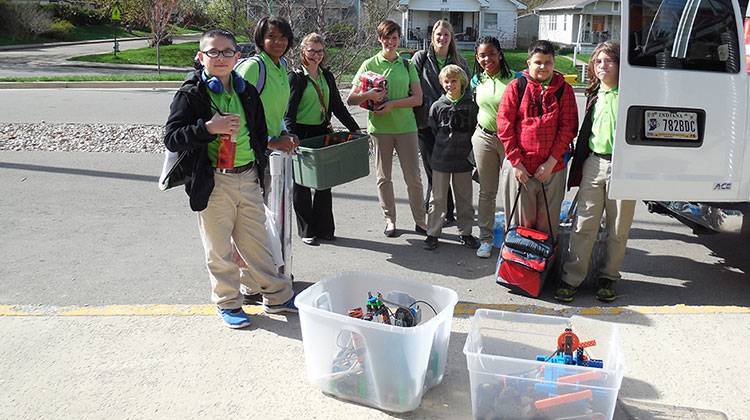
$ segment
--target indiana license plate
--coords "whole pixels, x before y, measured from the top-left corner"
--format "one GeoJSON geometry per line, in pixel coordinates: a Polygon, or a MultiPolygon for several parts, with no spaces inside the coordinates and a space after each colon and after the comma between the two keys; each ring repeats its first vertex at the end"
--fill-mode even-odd
{"type": "Polygon", "coordinates": [[[657,140],[699,140],[698,129],[698,114],[695,112],[675,112],[651,110],[645,110],[644,120],[645,128],[645,138],[657,140]]]}

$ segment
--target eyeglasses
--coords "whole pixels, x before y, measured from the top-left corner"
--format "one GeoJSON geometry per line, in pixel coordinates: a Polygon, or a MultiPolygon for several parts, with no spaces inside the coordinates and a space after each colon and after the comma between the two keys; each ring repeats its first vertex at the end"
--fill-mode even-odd
{"type": "Polygon", "coordinates": [[[213,49],[212,50],[204,51],[200,51],[205,54],[209,57],[212,58],[216,58],[220,56],[221,55],[228,58],[232,57],[236,54],[236,50],[229,49],[221,51],[213,49]]]}
{"type": "Polygon", "coordinates": [[[617,64],[617,62],[613,60],[609,59],[595,59],[594,64],[597,66],[603,65],[606,66],[611,66],[617,64]]]}
{"type": "Polygon", "coordinates": [[[310,48],[306,49],[306,52],[311,55],[323,55],[324,53],[324,49],[313,49],[310,48]]]}

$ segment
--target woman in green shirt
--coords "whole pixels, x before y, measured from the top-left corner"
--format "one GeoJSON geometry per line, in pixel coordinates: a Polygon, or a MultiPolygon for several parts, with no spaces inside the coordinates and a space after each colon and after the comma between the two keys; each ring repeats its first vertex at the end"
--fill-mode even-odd
{"type": "Polygon", "coordinates": [[[479,195],[479,216],[480,238],[481,244],[476,253],[478,257],[489,258],[492,251],[496,203],[501,165],[505,156],[503,146],[496,134],[496,122],[498,106],[506,85],[501,79],[510,78],[512,74],[504,57],[503,51],[497,38],[490,36],[486,36],[479,39],[476,44],[475,55],[475,100],[479,108],[477,119],[478,123],[472,138],[472,145],[479,177],[480,188],[479,195]]]}
{"type": "Polygon", "coordinates": [[[354,78],[353,86],[346,102],[350,105],[359,105],[371,100],[377,104],[368,114],[368,131],[374,143],[376,157],[378,196],[386,223],[384,233],[388,238],[396,235],[396,212],[394,192],[391,178],[393,154],[394,149],[398,155],[405,181],[416,232],[426,235],[426,216],[421,178],[419,171],[417,126],[413,108],[422,105],[422,92],[419,77],[414,66],[408,60],[400,58],[397,49],[401,34],[401,27],[396,23],[387,19],[378,25],[378,39],[382,47],[381,52],[363,62],[354,78]],[[383,76],[387,82],[387,90],[375,88],[360,92],[360,76],[367,72],[372,72],[383,76]]]}
{"type": "Polygon", "coordinates": [[[288,133],[284,123],[284,117],[290,95],[290,86],[288,80],[286,63],[283,57],[288,51],[293,41],[293,34],[291,26],[285,19],[278,17],[264,17],[257,24],[254,31],[254,41],[258,54],[246,60],[237,66],[236,72],[250,83],[254,85],[259,92],[264,111],[270,142],[288,142],[298,143],[297,137],[288,133]]]}
{"type": "MultiPolygon", "coordinates": [[[[333,75],[327,68],[323,67],[325,48],[323,37],[315,32],[305,36],[300,44],[301,65],[295,70],[289,73],[288,77],[291,88],[291,94],[285,120],[289,132],[295,134],[301,139],[325,135],[332,132],[330,123],[331,115],[335,115],[349,131],[358,132],[360,128],[343,103],[333,75]]],[[[317,190],[313,194],[310,188],[295,183],[293,190],[293,202],[297,220],[298,232],[304,243],[316,246],[318,239],[334,240],[334,219],[332,209],[331,189],[317,190]]]]}

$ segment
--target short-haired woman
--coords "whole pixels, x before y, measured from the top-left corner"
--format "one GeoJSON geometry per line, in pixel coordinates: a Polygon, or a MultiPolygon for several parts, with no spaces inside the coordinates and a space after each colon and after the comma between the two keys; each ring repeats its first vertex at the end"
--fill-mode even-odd
{"type": "Polygon", "coordinates": [[[378,25],[378,39],[382,47],[381,52],[363,62],[354,78],[351,92],[347,100],[348,105],[359,105],[367,101],[373,101],[378,104],[368,113],[368,131],[375,145],[378,193],[380,205],[386,222],[384,232],[387,237],[396,236],[396,212],[394,192],[391,178],[394,149],[398,155],[405,181],[416,233],[426,235],[425,207],[421,177],[419,172],[417,126],[412,108],[422,104],[422,89],[416,69],[408,60],[400,58],[397,50],[401,34],[400,25],[387,19],[378,25]],[[360,75],[369,71],[382,75],[387,80],[387,90],[373,88],[364,92],[360,91],[360,75]]]}

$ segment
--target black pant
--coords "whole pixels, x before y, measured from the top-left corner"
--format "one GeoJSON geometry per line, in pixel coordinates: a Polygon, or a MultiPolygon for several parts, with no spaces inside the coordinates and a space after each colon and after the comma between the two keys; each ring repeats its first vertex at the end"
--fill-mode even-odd
{"type": "MultiPolygon", "coordinates": [[[[304,238],[315,237],[326,239],[333,238],[335,229],[332,208],[332,198],[331,189],[319,190],[314,190],[314,194],[310,188],[295,183],[293,189],[293,204],[296,216],[299,236],[304,238]]],[[[298,135],[300,139],[308,138],[327,134],[329,129],[324,125],[309,125],[297,124],[296,132],[294,134],[298,135]]]]}
{"type": "MultiPolygon", "coordinates": [[[[426,212],[429,212],[429,206],[432,187],[432,175],[431,160],[433,149],[434,149],[435,139],[431,129],[427,128],[418,130],[419,146],[420,152],[427,179],[427,183],[425,203],[426,212]]],[[[454,209],[454,201],[451,187],[449,186],[447,196],[446,219],[451,220],[455,220],[454,209]]]]}

